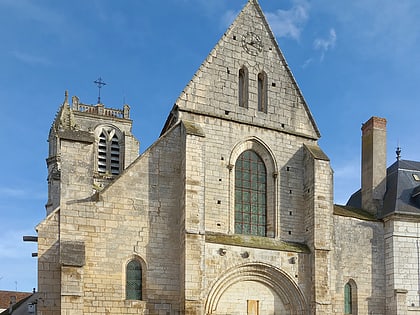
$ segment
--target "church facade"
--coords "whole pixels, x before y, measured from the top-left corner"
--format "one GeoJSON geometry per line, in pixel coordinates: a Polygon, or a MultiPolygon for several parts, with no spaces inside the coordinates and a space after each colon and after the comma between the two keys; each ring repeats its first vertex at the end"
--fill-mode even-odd
{"type": "Polygon", "coordinates": [[[416,254],[410,246],[418,242],[416,214],[379,213],[385,193],[383,165],[377,166],[386,143],[385,120],[374,117],[365,124],[363,148],[367,167],[362,171],[366,182],[347,206],[333,205],[333,172],[328,158],[318,144],[320,132],[257,1],[250,0],[208,56],[179,97],[168,116],[160,137],[143,153],[139,155],[139,142],[131,132],[132,123],[129,105],[120,110],[108,108],[103,104],[88,105],[67,94],[52,125],[49,136],[47,216],[38,226],[38,315],[67,314],[157,314],[161,315],[184,314],[252,315],[281,314],[293,315],[322,314],[420,314],[416,254]],[[399,271],[405,263],[395,254],[399,249],[409,255],[410,270],[399,271]]]}

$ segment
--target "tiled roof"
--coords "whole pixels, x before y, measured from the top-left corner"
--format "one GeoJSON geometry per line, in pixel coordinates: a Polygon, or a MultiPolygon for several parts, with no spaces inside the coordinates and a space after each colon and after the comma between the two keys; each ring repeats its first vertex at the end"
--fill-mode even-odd
{"type": "Polygon", "coordinates": [[[15,297],[15,303],[19,302],[19,301],[28,297],[33,294],[31,293],[26,292],[6,291],[0,291],[0,309],[6,309],[10,306],[10,302],[12,297],[15,297]]]}

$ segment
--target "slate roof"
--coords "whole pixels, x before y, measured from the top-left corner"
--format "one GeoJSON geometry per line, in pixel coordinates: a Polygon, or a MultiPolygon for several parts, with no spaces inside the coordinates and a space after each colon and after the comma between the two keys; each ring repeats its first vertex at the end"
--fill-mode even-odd
{"type": "MultiPolygon", "coordinates": [[[[398,160],[387,169],[387,178],[386,191],[383,202],[383,207],[380,211],[378,217],[382,218],[392,214],[403,214],[420,215],[420,162],[405,160],[398,160]]],[[[352,195],[346,205],[357,208],[361,208],[361,190],[359,190],[352,195]]]]}

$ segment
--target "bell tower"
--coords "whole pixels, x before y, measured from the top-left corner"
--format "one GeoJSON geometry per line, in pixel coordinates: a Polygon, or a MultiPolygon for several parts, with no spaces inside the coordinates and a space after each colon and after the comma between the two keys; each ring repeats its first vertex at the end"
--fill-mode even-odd
{"type": "Polygon", "coordinates": [[[110,184],[121,172],[139,156],[139,142],[132,134],[132,121],[130,117],[130,107],[126,104],[120,109],[107,108],[99,99],[97,105],[82,104],[77,96],[73,96],[70,106],[67,90],[64,101],[59,110],[49,132],[49,154],[47,159],[48,177],[48,200],[46,205],[47,215],[60,206],[64,199],[70,200],[86,198],[110,184]]]}

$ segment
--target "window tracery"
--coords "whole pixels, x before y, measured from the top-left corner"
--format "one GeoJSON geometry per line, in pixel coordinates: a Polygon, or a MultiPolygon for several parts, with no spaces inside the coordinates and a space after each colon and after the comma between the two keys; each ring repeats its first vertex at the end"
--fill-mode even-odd
{"type": "Polygon", "coordinates": [[[251,150],[246,150],[237,159],[235,167],[235,233],[262,236],[266,236],[267,214],[267,174],[265,164],[258,154],[251,150]]]}

